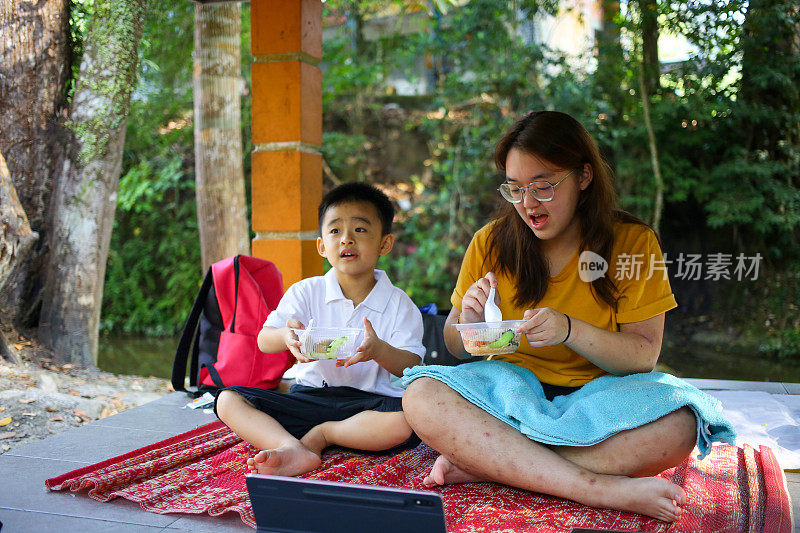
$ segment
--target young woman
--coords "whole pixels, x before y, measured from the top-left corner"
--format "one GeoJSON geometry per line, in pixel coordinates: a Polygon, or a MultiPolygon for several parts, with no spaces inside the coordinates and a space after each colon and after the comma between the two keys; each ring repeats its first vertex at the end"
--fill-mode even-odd
{"type": "Polygon", "coordinates": [[[683,489],[655,475],[684,461],[698,441],[702,453],[712,440],[733,440],[732,428],[717,414],[715,400],[670,376],[651,374],[661,349],[665,312],[677,306],[666,277],[658,239],[648,226],[631,215],[616,209],[610,171],[589,133],[572,116],[542,110],[525,114],[496,146],[495,163],[505,179],[498,190],[507,203],[498,217],[476,233],[467,251],[451,300],[453,305],[444,330],[447,347],[457,356],[467,356],[454,323],[482,322],[489,289],[494,286],[504,319],[525,319],[520,328],[525,340],[516,353],[455,367],[418,367],[405,371],[404,413],[412,428],[427,443],[441,453],[425,482],[429,485],[477,481],[493,481],[570,499],[592,506],[634,511],[669,522],[677,520],[685,497],[683,489]]]}

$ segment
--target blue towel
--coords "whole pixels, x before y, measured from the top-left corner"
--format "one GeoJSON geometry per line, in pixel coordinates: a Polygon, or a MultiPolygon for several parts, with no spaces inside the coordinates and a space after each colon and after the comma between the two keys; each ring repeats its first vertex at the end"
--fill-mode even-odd
{"type": "Polygon", "coordinates": [[[685,406],[689,406],[697,417],[697,444],[701,459],[708,454],[714,441],[725,441],[735,446],[735,432],[732,426],[722,415],[722,404],[715,398],[671,375],[657,372],[635,374],[624,376],[602,376],[591,381],[573,393],[548,401],[536,376],[525,368],[502,361],[485,360],[456,366],[417,366],[405,370],[402,380],[403,387],[418,377],[429,377],[444,383],[468,400],[537,442],[553,445],[588,446],[595,444],[621,431],[641,426],[685,406]]]}

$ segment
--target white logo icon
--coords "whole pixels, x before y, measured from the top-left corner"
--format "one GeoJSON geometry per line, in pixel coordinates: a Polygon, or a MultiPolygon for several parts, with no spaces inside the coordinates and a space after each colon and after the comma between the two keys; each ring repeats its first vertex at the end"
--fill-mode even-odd
{"type": "Polygon", "coordinates": [[[579,257],[579,276],[582,281],[589,283],[603,277],[608,270],[608,263],[603,257],[591,251],[582,251],[579,257]]]}

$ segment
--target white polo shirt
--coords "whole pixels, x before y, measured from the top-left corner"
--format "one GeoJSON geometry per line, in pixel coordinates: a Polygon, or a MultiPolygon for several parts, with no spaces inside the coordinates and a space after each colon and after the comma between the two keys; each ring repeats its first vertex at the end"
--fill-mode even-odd
{"type": "MultiPolygon", "coordinates": [[[[307,326],[310,319],[314,318],[314,326],[364,328],[363,321],[364,316],[370,321],[377,335],[395,348],[409,351],[419,356],[421,362],[426,350],[421,342],[423,334],[422,316],[418,308],[404,291],[394,286],[384,271],[375,270],[376,284],[366,298],[356,307],[343,294],[334,269],[330,269],[325,275],[305,279],[292,285],[283,296],[277,308],[270,313],[264,325],[277,328],[284,327],[288,319],[294,318],[307,326]]],[[[403,389],[393,383],[393,376],[374,361],[366,361],[347,367],[337,367],[334,359],[297,364],[295,375],[297,384],[316,387],[329,386],[346,386],[387,396],[402,397],[403,389]]]]}

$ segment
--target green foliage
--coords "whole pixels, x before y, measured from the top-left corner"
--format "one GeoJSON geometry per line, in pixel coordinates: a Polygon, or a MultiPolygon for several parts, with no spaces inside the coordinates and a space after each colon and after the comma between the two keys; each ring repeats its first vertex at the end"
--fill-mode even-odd
{"type": "MultiPolygon", "coordinates": [[[[324,87],[325,117],[335,132],[326,131],[325,158],[344,175],[347,162],[360,165],[381,124],[376,109],[393,98],[384,96],[380,79],[386,79],[388,65],[409,75],[414,61],[424,56],[435,79],[435,94],[412,103],[404,127],[426,137],[430,156],[404,184],[413,191],[413,207],[398,214],[396,251],[382,263],[395,280],[419,303],[434,301],[446,308],[465,247],[474,231],[489,219],[495,203],[491,149],[511,120],[529,108],[559,109],[574,115],[594,134],[615,170],[622,206],[648,220],[653,214],[655,185],[637,80],[637,64],[627,43],[639,38],[638,21],[625,11],[617,21],[624,43],[601,77],[593,77],[572,66],[568,59],[526,38],[527,22],[540,12],[555,13],[559,2],[500,2],[474,0],[448,10],[446,19],[431,15],[420,32],[364,43],[355,57],[353,41],[325,42],[325,61],[330,65],[324,87]],[[349,111],[356,108],[356,93],[371,116],[357,118],[349,111]],[[373,132],[363,124],[373,120],[373,132]]],[[[677,219],[664,221],[662,236],[673,250],[691,252],[681,219],[697,221],[691,230],[710,252],[762,254],[775,272],[791,272],[800,225],[800,150],[798,130],[800,59],[796,53],[759,55],[755,52],[785,47],[800,24],[797,10],[778,2],[767,6],[738,0],[711,3],[677,0],[659,3],[661,29],[682,35],[693,47],[693,56],[661,75],[661,90],[649,100],[664,181],[667,212],[677,219]]],[[[751,328],[763,319],[726,316],[732,294],[754,292],[757,284],[741,284],[731,291],[718,290],[718,311],[741,329],[751,328]]],[[[787,324],[770,333],[782,350],[798,352],[793,326],[787,324]]],[[[780,315],[796,293],[770,286],[769,308],[780,315]]],[[[691,292],[678,297],[692,301],[691,292]]]]}
{"type": "Polygon", "coordinates": [[[334,132],[323,132],[323,139],[322,154],[326,162],[334,171],[338,178],[350,181],[363,181],[367,162],[367,152],[365,148],[368,144],[368,137],[363,134],[350,134],[332,131],[334,132]]]}
{"type": "Polygon", "coordinates": [[[81,55],[92,54],[88,61],[81,61],[80,70],[77,76],[73,76],[74,95],[81,94],[80,105],[92,107],[90,113],[82,112],[72,113],[65,126],[73,132],[79,141],[81,162],[85,165],[105,157],[115,133],[124,127],[129,107],[130,97],[135,84],[138,59],[137,52],[142,29],[141,23],[145,8],[137,1],[96,1],[90,7],[78,6],[71,18],[75,25],[72,31],[72,38],[77,44],[81,55]],[[93,45],[89,53],[83,46],[83,39],[90,39],[93,45]]]}
{"type": "MultiPolygon", "coordinates": [[[[589,129],[614,168],[622,206],[647,220],[653,213],[655,190],[632,41],[640,37],[635,12],[623,12],[617,23],[624,39],[604,59],[602,76],[574,66],[576,60],[532,40],[532,19],[567,7],[557,0],[504,2],[476,0],[443,7],[443,2],[425,3],[420,15],[418,2],[379,0],[330,0],[322,5],[324,21],[345,20],[323,46],[324,159],[337,179],[379,181],[396,199],[411,202],[397,211],[395,251],[378,264],[420,304],[435,302],[446,309],[465,248],[474,232],[489,220],[498,202],[492,149],[512,120],[528,109],[558,109],[574,115],[589,129]],[[388,178],[384,158],[390,131],[419,142],[425,153],[406,175],[388,178]],[[432,94],[400,98],[387,89],[389,79],[402,75],[409,82],[431,82],[432,94]],[[365,20],[392,15],[395,22],[381,36],[365,38],[365,20]],[[402,119],[390,125],[383,112],[387,104],[402,108],[402,119]],[[428,64],[427,79],[415,79],[417,65],[428,64]],[[407,23],[416,30],[400,31],[407,23]]],[[[708,252],[762,254],[769,265],[760,281],[714,290],[716,310],[735,329],[762,336],[765,351],[787,355],[800,353],[797,324],[784,317],[798,312],[787,305],[800,299],[796,282],[800,229],[800,102],[800,56],[786,45],[800,26],[800,13],[787,2],[669,0],[658,4],[660,29],[682,35],[693,47],[692,57],[662,73],[660,90],[649,101],[665,189],[661,237],[671,250],[691,252],[691,243],[702,242],[708,252]],[[764,313],[733,316],[725,310],[742,308],[736,298],[763,301],[764,313]]],[[[179,327],[200,279],[193,194],[191,103],[192,3],[170,0],[150,9],[141,48],[140,76],[129,124],[117,223],[109,261],[104,329],[172,333],[179,327]]],[[[249,98],[244,98],[242,112],[246,161],[249,170],[249,98]]],[[[710,283],[686,289],[677,299],[688,306],[710,283]]],[[[249,11],[243,7],[243,44],[249,35],[249,11]]],[[[243,64],[249,64],[248,44],[243,45],[243,64]]],[[[242,70],[249,87],[249,69],[242,70]]],[[[73,7],[74,20],[83,12],[73,7]]]]}
{"type": "MultiPolygon", "coordinates": [[[[132,98],[114,228],[108,261],[100,331],[107,333],[170,335],[180,331],[202,280],[201,263],[196,210],[194,171],[192,76],[194,16],[195,4],[182,0],[167,0],[157,3],[151,1],[145,19],[139,62],[138,84],[132,98]]],[[[242,76],[247,88],[250,84],[249,6],[242,6],[242,76]]],[[[250,98],[244,97],[242,103],[244,170],[249,175],[252,146],[250,132],[250,98]]]]}
{"type": "Polygon", "coordinates": [[[92,0],[72,0],[69,4],[70,15],[69,20],[70,30],[69,35],[70,39],[71,61],[71,75],[69,80],[65,87],[65,92],[68,100],[71,100],[77,78],[84,49],[83,42],[88,29],[89,22],[92,14],[92,0]]]}
{"type": "Polygon", "coordinates": [[[201,280],[199,248],[193,182],[187,179],[182,156],[165,152],[130,168],[121,180],[118,201],[118,212],[109,255],[101,331],[117,333],[144,333],[148,335],[166,335],[176,333],[185,319],[201,280]]]}
{"type": "Polygon", "coordinates": [[[796,357],[800,352],[800,327],[796,327],[779,330],[776,336],[769,336],[760,347],[761,351],[768,354],[774,354],[781,358],[790,357],[796,357]]]}
{"type": "MultiPolygon", "coordinates": [[[[379,54],[353,56],[353,44],[325,45],[325,60],[331,72],[343,79],[327,81],[323,86],[326,118],[355,105],[342,90],[344,84],[369,90],[367,72],[384,71],[386,63],[410,76],[415,58],[428,57],[436,76],[436,94],[417,103],[423,106],[405,123],[404,128],[426,138],[430,154],[418,173],[409,177],[405,186],[413,191],[413,206],[398,214],[396,226],[397,244],[393,253],[378,264],[420,305],[433,301],[443,308],[450,307],[449,298],[465,251],[473,233],[489,220],[499,201],[495,190],[498,185],[492,157],[493,145],[516,116],[530,108],[557,107],[585,119],[588,106],[586,82],[564,68],[564,59],[530,40],[524,22],[540,11],[553,11],[556,6],[525,2],[514,5],[486,0],[476,0],[449,10],[446,24],[431,15],[419,33],[382,39],[379,54]]],[[[353,115],[343,117],[348,127],[325,134],[324,156],[333,169],[342,168],[343,160],[357,163],[364,157],[363,135],[353,135],[353,115]]],[[[376,86],[369,95],[360,94],[367,108],[380,108],[383,89],[376,86]]],[[[382,129],[379,119],[373,129],[382,129]]]]}
{"type": "Polygon", "coordinates": [[[149,9],[146,15],[140,55],[139,81],[131,103],[115,221],[107,267],[101,323],[101,332],[156,335],[175,334],[182,325],[202,278],[194,193],[192,107],[193,4],[177,0],[171,0],[149,9]]]}

